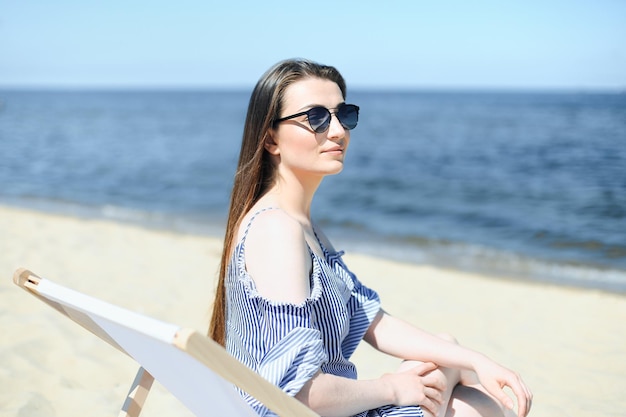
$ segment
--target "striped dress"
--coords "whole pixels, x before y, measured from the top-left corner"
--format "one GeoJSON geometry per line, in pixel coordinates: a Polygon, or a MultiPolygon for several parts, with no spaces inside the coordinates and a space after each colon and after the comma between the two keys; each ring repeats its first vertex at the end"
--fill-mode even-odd
{"type": "MultiPolygon", "coordinates": [[[[226,283],[226,348],[233,356],[290,395],[295,396],[307,381],[318,371],[352,379],[358,378],[356,369],[349,359],[381,307],[377,293],[361,284],[354,274],[348,270],[341,257],[343,252],[331,253],[319,242],[325,256],[321,257],[310,250],[313,269],[310,277],[311,295],[300,305],[275,302],[261,296],[245,267],[245,240],[252,222],[264,209],[255,214],[250,221],[241,240],[236,246],[228,268],[226,283]]],[[[421,408],[386,406],[360,413],[359,417],[392,416],[423,416],[421,408]]],[[[245,399],[260,416],[271,416],[275,415],[254,398],[242,392],[245,399]]]]}

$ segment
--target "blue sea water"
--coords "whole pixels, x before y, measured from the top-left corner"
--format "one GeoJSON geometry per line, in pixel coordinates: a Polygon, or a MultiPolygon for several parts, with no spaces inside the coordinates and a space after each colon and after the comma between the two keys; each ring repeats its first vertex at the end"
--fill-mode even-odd
{"type": "MultiPolygon", "coordinates": [[[[354,130],[343,173],[326,179],[314,200],[313,214],[338,247],[409,261],[515,277],[626,293],[626,94],[557,92],[350,91],[348,100],[362,107],[359,126],[354,130]]],[[[0,203],[88,216],[98,216],[195,233],[222,234],[245,115],[249,91],[0,91],[0,203]]]]}

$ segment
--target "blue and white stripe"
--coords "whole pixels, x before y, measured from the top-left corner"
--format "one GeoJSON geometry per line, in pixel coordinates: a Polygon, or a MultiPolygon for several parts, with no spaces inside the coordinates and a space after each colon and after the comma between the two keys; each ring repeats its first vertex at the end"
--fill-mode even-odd
{"type": "MultiPolygon", "coordinates": [[[[313,270],[310,278],[311,296],[300,305],[275,302],[262,297],[256,289],[254,282],[245,269],[245,240],[247,232],[257,213],[249,223],[242,239],[235,248],[226,279],[226,349],[239,360],[290,395],[296,395],[304,384],[314,376],[317,371],[354,379],[358,378],[356,367],[349,360],[380,308],[378,293],[361,284],[354,274],[349,271],[341,258],[343,252],[329,253],[320,242],[325,257],[321,257],[311,251],[313,270]]],[[[424,416],[420,407],[401,407],[388,406],[358,414],[359,417],[424,416]]],[[[261,417],[275,415],[255,399],[242,392],[245,399],[261,417]]]]}

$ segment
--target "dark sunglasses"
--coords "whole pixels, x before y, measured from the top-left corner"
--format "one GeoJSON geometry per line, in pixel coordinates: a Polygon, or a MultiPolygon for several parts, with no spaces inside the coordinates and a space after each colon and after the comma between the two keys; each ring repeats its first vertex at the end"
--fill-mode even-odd
{"type": "MultiPolygon", "coordinates": [[[[327,131],[330,125],[332,115],[330,110],[324,107],[318,106],[305,111],[275,120],[273,125],[276,125],[281,122],[301,116],[306,115],[311,129],[316,133],[323,133],[327,131]]],[[[357,126],[358,120],[359,107],[355,105],[342,103],[336,108],[334,113],[344,129],[349,130],[353,129],[357,126]]]]}

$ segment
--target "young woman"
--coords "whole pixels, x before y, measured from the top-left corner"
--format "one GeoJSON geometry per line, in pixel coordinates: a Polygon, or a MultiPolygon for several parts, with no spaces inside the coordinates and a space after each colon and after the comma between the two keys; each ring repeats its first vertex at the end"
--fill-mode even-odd
{"type": "MultiPolygon", "coordinates": [[[[328,416],[453,416],[458,417],[512,415],[513,402],[502,390],[510,386],[517,399],[517,416],[522,417],[529,412],[532,395],[519,376],[482,355],[458,345],[452,338],[431,335],[387,314],[381,307],[377,293],[362,285],[311,218],[310,205],[323,177],[341,172],[350,139],[350,130],[357,126],[359,107],[345,102],[346,88],[343,78],[335,68],[304,60],[288,60],[276,64],[258,82],[250,99],[237,171],[235,177],[221,263],[221,269],[209,334],[239,360],[321,415],[328,416]],[[356,368],[348,360],[362,339],[380,351],[405,360],[399,370],[374,380],[357,380],[356,368]]],[[[245,398],[261,416],[271,413],[251,397],[245,398]]]]}

